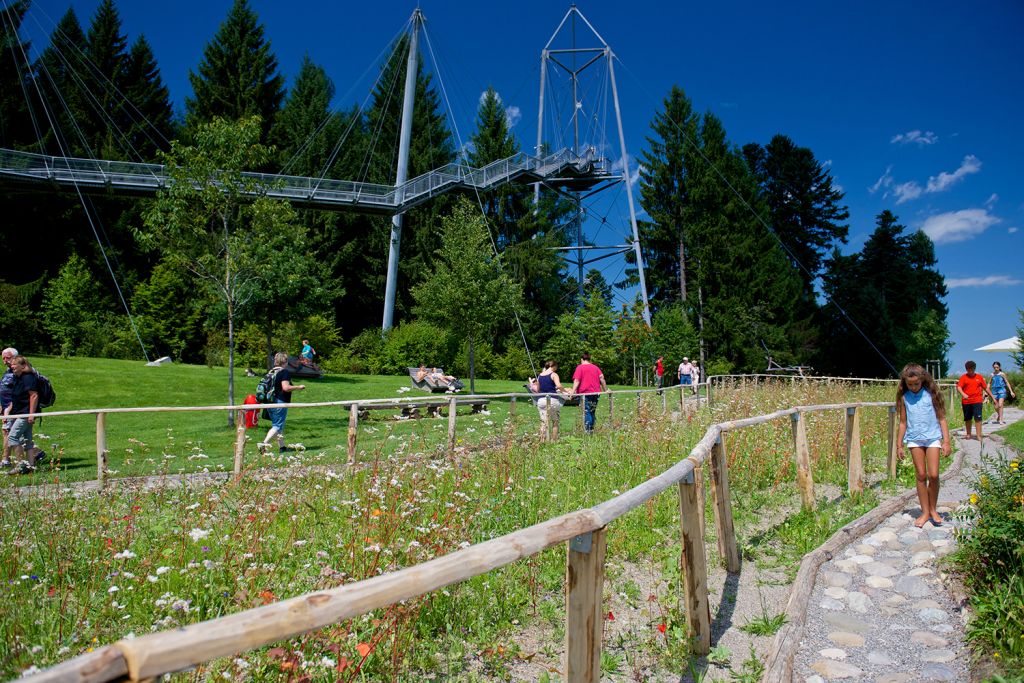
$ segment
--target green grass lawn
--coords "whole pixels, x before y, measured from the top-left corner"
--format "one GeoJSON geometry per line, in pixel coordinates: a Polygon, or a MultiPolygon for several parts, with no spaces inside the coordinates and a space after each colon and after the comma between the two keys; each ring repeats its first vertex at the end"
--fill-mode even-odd
{"type": "MultiPolygon", "coordinates": [[[[227,405],[227,368],[175,364],[149,368],[140,362],[104,359],[43,357],[34,359],[36,368],[51,379],[59,399],[49,411],[154,406],[227,405]]],[[[232,468],[235,433],[225,411],[128,414],[106,415],[108,466],[111,476],[132,476],[167,472],[174,473],[232,468]]],[[[52,480],[58,472],[64,481],[96,478],[96,419],[95,415],[45,417],[36,425],[36,443],[51,455],[37,474],[3,478],[0,487],[52,480]]],[[[347,457],[348,410],[342,407],[290,409],[286,431],[288,444],[301,444],[305,450],[286,459],[290,462],[342,463],[347,457]]],[[[426,451],[443,445],[447,438],[447,419],[397,420],[398,411],[373,411],[368,419],[361,420],[358,447],[362,458],[395,453],[395,449],[411,447],[426,451]]],[[[430,396],[411,387],[408,376],[329,375],[317,380],[304,380],[308,390],[293,395],[293,402],[313,402],[389,398],[445,399],[445,395],[430,396]]],[[[535,408],[528,401],[518,400],[515,418],[508,425],[509,401],[503,398],[490,404],[488,414],[470,415],[469,406],[459,408],[458,435],[461,445],[473,444],[508,428],[520,433],[536,431],[539,422],[535,408]]],[[[261,419],[259,428],[250,430],[245,458],[247,467],[273,463],[260,460],[254,444],[265,436],[270,422],[261,419]]],[[[523,392],[522,381],[477,380],[477,394],[523,392]]],[[[568,406],[562,410],[562,434],[580,431],[580,409],[568,406]]],[[[235,372],[236,403],[254,391],[259,379],[235,372]]],[[[637,401],[632,397],[616,398],[616,417],[636,413],[637,401]]],[[[607,399],[602,400],[598,420],[607,419],[607,399]]],[[[644,400],[660,408],[660,399],[647,393],[644,400]]],[[[670,400],[678,401],[678,393],[669,392],[670,400]]]]}

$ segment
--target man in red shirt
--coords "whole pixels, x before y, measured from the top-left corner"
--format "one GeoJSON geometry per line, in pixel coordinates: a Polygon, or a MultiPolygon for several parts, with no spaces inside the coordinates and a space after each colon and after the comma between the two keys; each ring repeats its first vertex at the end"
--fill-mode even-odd
{"type": "Polygon", "coordinates": [[[656,381],[656,387],[660,390],[663,386],[664,367],[663,360],[663,356],[659,356],[657,360],[655,365],[656,381]]]}
{"type": "Polygon", "coordinates": [[[975,372],[976,364],[973,360],[968,360],[965,365],[967,372],[959,377],[957,384],[957,390],[961,394],[966,436],[968,440],[972,439],[971,432],[971,425],[972,419],[976,427],[977,439],[982,441],[982,412],[983,400],[985,393],[995,404],[995,400],[987,385],[983,375],[975,372]]]}
{"type": "Polygon", "coordinates": [[[584,428],[587,433],[592,432],[596,422],[596,411],[600,392],[608,390],[603,373],[599,367],[590,361],[590,353],[584,352],[581,356],[581,361],[573,373],[573,380],[572,395],[583,394],[584,422],[584,428]]]}

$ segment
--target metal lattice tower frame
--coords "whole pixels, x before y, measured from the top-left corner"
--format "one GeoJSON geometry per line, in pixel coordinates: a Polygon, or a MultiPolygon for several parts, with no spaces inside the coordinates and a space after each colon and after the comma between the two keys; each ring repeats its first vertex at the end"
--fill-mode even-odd
{"type": "MultiPolygon", "coordinates": [[[[614,66],[615,55],[609,46],[575,5],[572,4],[541,53],[540,87],[536,152],[539,156],[544,148],[544,108],[549,65],[562,70],[569,76],[572,92],[573,154],[580,155],[579,122],[580,103],[579,96],[579,77],[586,70],[603,61],[607,65],[614,105],[621,162],[623,173],[620,181],[625,184],[633,242],[627,245],[595,246],[584,244],[582,225],[584,217],[581,192],[571,193],[575,204],[576,246],[559,248],[563,251],[575,252],[580,301],[584,296],[584,265],[633,250],[636,262],[645,323],[650,327],[651,318],[632,187],[629,178],[628,152],[626,148],[614,66]],[[599,47],[578,47],[576,41],[576,22],[578,18],[600,43],[599,47]],[[553,44],[566,27],[569,21],[572,34],[572,48],[552,49],[553,44]],[[585,261],[585,252],[593,250],[610,252],[585,261]],[[576,66],[576,59],[584,58],[582,66],[576,66]]],[[[535,202],[539,202],[540,182],[535,187],[535,202]]]]}

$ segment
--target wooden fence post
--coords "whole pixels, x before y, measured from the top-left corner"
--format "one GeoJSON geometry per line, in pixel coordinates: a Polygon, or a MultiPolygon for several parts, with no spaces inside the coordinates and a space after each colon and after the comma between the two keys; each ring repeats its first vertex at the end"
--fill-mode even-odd
{"type": "Polygon", "coordinates": [[[105,424],[105,413],[101,412],[96,415],[96,445],[97,467],[97,481],[101,487],[104,485],[107,461],[107,446],[105,424]]]}
{"type": "Polygon", "coordinates": [[[637,407],[637,415],[639,416],[641,412],[642,404],[642,396],[640,391],[636,391],[637,407]]]}
{"type": "Polygon", "coordinates": [[[662,400],[663,406],[663,413],[667,413],[667,397],[664,391],[664,389],[662,389],[660,393],[661,393],[662,400]]]}
{"type": "Polygon", "coordinates": [[[846,451],[848,470],[848,493],[853,494],[859,494],[863,492],[863,470],[860,437],[860,407],[848,407],[846,411],[846,451]]]}
{"type": "Polygon", "coordinates": [[[685,610],[694,653],[698,655],[706,655],[710,650],[710,615],[707,588],[707,577],[703,533],[698,514],[699,498],[694,474],[690,473],[679,485],[680,515],[682,540],[681,567],[684,577],[684,590],[685,610]]]}
{"type": "Polygon", "coordinates": [[[347,461],[350,465],[355,463],[356,459],[356,455],[358,428],[358,423],[359,407],[357,402],[350,405],[347,441],[347,461]]]}
{"type": "Polygon", "coordinates": [[[456,425],[457,399],[453,396],[449,401],[448,428],[448,448],[449,452],[454,452],[456,441],[456,425]]]}
{"type": "Polygon", "coordinates": [[[608,393],[609,415],[609,424],[614,426],[614,394],[609,391],[608,393]]]}
{"type": "Polygon", "coordinates": [[[812,510],[816,508],[813,478],[810,463],[810,457],[806,431],[806,421],[802,414],[798,412],[791,415],[797,472],[797,484],[801,494],[803,510],[812,510]]]}
{"type": "Polygon", "coordinates": [[[606,542],[606,529],[603,528],[574,537],[568,544],[566,576],[566,639],[565,680],[571,683],[598,683],[601,673],[601,650],[604,616],[602,604],[606,542]]]}
{"type": "Polygon", "coordinates": [[[245,411],[240,410],[236,412],[236,438],[234,450],[234,456],[233,475],[236,481],[241,478],[242,467],[246,437],[246,428],[245,411]]]}
{"type": "Polygon", "coordinates": [[[679,387],[679,408],[681,415],[684,411],[684,391],[683,389],[684,385],[680,384],[679,387]]]}
{"type": "Polygon", "coordinates": [[[725,434],[720,434],[716,440],[711,452],[711,487],[719,551],[725,562],[727,571],[734,574],[740,570],[740,560],[731,509],[731,497],[729,488],[725,434]]]}
{"type": "Polygon", "coordinates": [[[517,400],[515,396],[510,397],[509,414],[509,418],[514,418],[516,413],[516,402],[517,400]]]}
{"type": "Polygon", "coordinates": [[[888,478],[893,479],[896,477],[897,463],[896,453],[897,449],[897,433],[896,429],[897,421],[897,410],[895,404],[888,407],[888,437],[887,466],[888,478]]]}
{"type": "Polygon", "coordinates": [[[548,396],[545,400],[545,418],[544,422],[545,432],[543,436],[544,440],[549,442],[552,441],[551,407],[551,403],[554,399],[548,396]]]}
{"type": "Polygon", "coordinates": [[[709,377],[707,385],[707,399],[706,399],[708,407],[712,406],[713,401],[712,396],[712,384],[709,377]]]}

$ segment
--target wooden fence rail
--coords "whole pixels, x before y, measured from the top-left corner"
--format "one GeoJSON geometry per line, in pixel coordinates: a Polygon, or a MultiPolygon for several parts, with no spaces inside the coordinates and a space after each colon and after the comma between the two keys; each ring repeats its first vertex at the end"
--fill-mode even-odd
{"type": "MultiPolygon", "coordinates": [[[[599,679],[603,623],[601,603],[603,588],[607,525],[671,488],[677,488],[680,512],[681,564],[685,578],[684,605],[694,653],[707,654],[710,647],[710,623],[704,538],[701,471],[710,459],[713,503],[719,550],[730,573],[738,571],[740,562],[731,512],[726,453],[726,434],[789,416],[794,428],[794,444],[805,507],[814,503],[813,481],[810,477],[804,415],[814,412],[842,411],[847,415],[846,438],[857,436],[859,409],[891,406],[883,402],[798,406],[763,415],[713,424],[686,457],[662,473],[609,500],[401,570],[332,589],[315,592],[184,627],[120,641],[26,678],[32,681],[78,681],[145,680],[283,640],[472,578],[531,556],[556,545],[567,543],[566,578],[566,647],[563,669],[567,681],[595,682],[599,679]],[[802,460],[808,469],[800,475],[802,460]]],[[[850,488],[863,479],[858,459],[850,457],[850,488]]]]}

